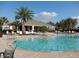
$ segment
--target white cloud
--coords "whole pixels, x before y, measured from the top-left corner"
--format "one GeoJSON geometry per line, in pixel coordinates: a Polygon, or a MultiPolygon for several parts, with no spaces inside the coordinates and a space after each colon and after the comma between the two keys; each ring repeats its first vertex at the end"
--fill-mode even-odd
{"type": "Polygon", "coordinates": [[[79,16],[73,16],[75,17],[70,17],[74,19],[79,19],[79,16]]]}
{"type": "Polygon", "coordinates": [[[37,16],[39,16],[51,18],[56,16],[59,15],[55,12],[49,12],[43,11],[45,12],[41,12],[34,15],[37,16]]]}
{"type": "Polygon", "coordinates": [[[77,26],[75,27],[79,27],[79,16],[75,16],[70,18],[77,19],[77,26]]]}
{"type": "Polygon", "coordinates": [[[41,21],[46,22],[53,21],[54,23],[53,19],[54,20],[56,16],[57,16],[59,15],[55,12],[50,12],[45,11],[41,12],[34,14],[34,19],[37,19],[41,21]]]}
{"type": "Polygon", "coordinates": [[[43,16],[52,17],[57,16],[57,13],[53,12],[42,12],[39,14],[43,16]]]}

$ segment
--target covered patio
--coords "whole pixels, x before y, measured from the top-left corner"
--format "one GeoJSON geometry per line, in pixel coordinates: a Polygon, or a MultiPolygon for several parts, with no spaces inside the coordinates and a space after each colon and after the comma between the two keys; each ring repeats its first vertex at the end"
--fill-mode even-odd
{"type": "Polygon", "coordinates": [[[48,28],[49,25],[40,21],[34,20],[29,20],[24,24],[25,28],[25,31],[34,32],[39,32],[42,26],[43,27],[44,26],[48,28]]]}
{"type": "Polygon", "coordinates": [[[32,32],[30,31],[35,32],[39,32],[41,27],[42,26],[37,26],[31,25],[33,26],[25,26],[25,31],[32,32]]]}
{"type": "MultiPolygon", "coordinates": [[[[40,21],[34,20],[29,20],[25,22],[24,25],[24,30],[27,32],[41,32],[41,27],[43,27],[43,26],[47,28],[48,30],[50,26],[51,28],[51,25],[44,23],[40,21]]],[[[22,26],[21,25],[20,30],[22,30],[22,26]]]]}

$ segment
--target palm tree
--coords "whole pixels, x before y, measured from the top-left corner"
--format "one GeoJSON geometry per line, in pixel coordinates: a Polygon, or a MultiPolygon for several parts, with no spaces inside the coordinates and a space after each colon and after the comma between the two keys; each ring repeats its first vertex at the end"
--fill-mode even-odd
{"type": "Polygon", "coordinates": [[[21,24],[16,15],[15,18],[15,24],[17,32],[19,29],[19,27],[21,24]]]}
{"type": "Polygon", "coordinates": [[[22,30],[23,34],[25,30],[24,28],[24,25],[27,20],[31,20],[33,15],[33,12],[27,8],[23,7],[22,7],[16,10],[16,19],[20,20],[22,25],[22,30]]]}
{"type": "Polygon", "coordinates": [[[2,25],[8,23],[9,22],[6,17],[0,17],[0,37],[2,37],[2,25]]]}
{"type": "Polygon", "coordinates": [[[59,26],[62,30],[69,30],[75,27],[77,23],[77,19],[68,18],[63,20],[61,20],[58,24],[57,22],[56,27],[58,27],[59,30],[59,26]]]}
{"type": "Polygon", "coordinates": [[[2,25],[9,22],[6,17],[1,17],[0,20],[0,25],[2,25]]]}
{"type": "Polygon", "coordinates": [[[49,24],[55,26],[55,24],[51,21],[50,21],[46,24],[49,24]]]}

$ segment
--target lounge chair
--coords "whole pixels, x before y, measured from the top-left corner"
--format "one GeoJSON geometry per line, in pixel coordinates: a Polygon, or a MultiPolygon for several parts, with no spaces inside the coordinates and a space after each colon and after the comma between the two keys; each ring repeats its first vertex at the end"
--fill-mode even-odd
{"type": "Polygon", "coordinates": [[[30,31],[32,32],[25,31],[25,34],[31,35],[38,34],[36,32],[30,31]]]}
{"type": "Polygon", "coordinates": [[[3,53],[3,58],[13,58],[14,56],[14,54],[15,50],[5,50],[5,51],[0,53],[0,58],[3,53]]]}
{"type": "Polygon", "coordinates": [[[14,54],[15,50],[5,50],[3,54],[3,57],[6,58],[13,58],[14,56],[14,54]]]}
{"type": "Polygon", "coordinates": [[[23,34],[22,31],[19,31],[19,34],[22,35],[23,34]]]}
{"type": "Polygon", "coordinates": [[[0,52],[0,57],[1,57],[4,52],[0,52]]]}
{"type": "Polygon", "coordinates": [[[18,35],[20,31],[17,31],[18,35]]]}
{"type": "Polygon", "coordinates": [[[32,31],[31,34],[37,34],[37,33],[32,31]]]}
{"type": "Polygon", "coordinates": [[[6,34],[9,34],[9,31],[6,31],[6,34]]]}
{"type": "Polygon", "coordinates": [[[72,31],[72,33],[75,33],[75,31],[72,31]]]}
{"type": "MultiPolygon", "coordinates": [[[[16,47],[14,47],[14,45],[13,46],[10,44],[8,44],[8,46],[4,51],[0,53],[0,57],[7,58],[13,58],[14,56],[14,54],[16,47]],[[2,55],[4,56],[1,56],[2,55]]],[[[13,44],[16,42],[15,40],[14,43],[11,44],[13,44]]]]}
{"type": "Polygon", "coordinates": [[[12,33],[13,34],[15,34],[13,30],[12,33]]]}
{"type": "Polygon", "coordinates": [[[25,34],[30,34],[30,32],[26,31],[25,30],[25,34]]]}

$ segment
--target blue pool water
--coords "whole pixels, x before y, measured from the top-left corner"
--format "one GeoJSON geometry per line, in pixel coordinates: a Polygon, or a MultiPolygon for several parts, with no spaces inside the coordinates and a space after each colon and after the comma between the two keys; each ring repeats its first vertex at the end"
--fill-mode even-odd
{"type": "Polygon", "coordinates": [[[50,37],[44,36],[40,36],[36,37],[32,38],[34,37],[25,38],[21,40],[16,40],[16,47],[19,48],[26,49],[27,50],[40,51],[57,51],[70,50],[79,50],[79,36],[75,35],[70,35],[66,34],[68,35],[63,35],[49,36],[50,37]]]}

